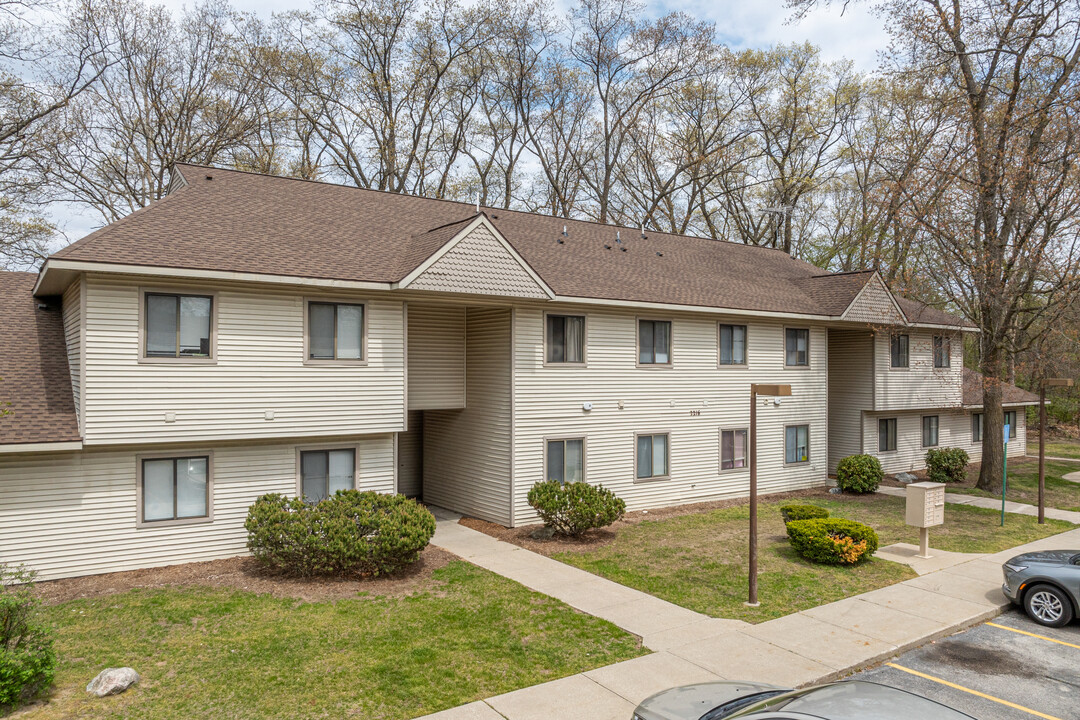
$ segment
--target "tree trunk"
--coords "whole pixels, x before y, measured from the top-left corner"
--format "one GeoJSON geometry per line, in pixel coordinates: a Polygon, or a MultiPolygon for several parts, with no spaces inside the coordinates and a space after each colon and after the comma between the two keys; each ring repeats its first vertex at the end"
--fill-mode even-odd
{"type": "Polygon", "coordinates": [[[1002,478],[1004,466],[1004,448],[1003,444],[1004,416],[1002,406],[1002,390],[1003,352],[1000,347],[985,347],[993,342],[983,342],[981,369],[983,376],[983,407],[982,460],[979,478],[976,487],[987,492],[1000,493],[1002,488],[1002,478]]]}

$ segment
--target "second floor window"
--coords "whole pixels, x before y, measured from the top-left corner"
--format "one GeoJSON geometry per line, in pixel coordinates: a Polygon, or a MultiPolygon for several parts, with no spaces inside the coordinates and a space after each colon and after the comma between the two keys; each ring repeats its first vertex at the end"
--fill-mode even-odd
{"type": "Polygon", "coordinates": [[[721,430],[721,470],[727,470],[743,468],[747,467],[747,429],[738,429],[736,430],[721,430]]]}
{"type": "Polygon", "coordinates": [[[933,356],[935,368],[949,368],[951,365],[951,339],[947,336],[934,336],[933,341],[933,356]]]}
{"type": "Polygon", "coordinates": [[[145,293],[145,358],[207,358],[211,357],[212,298],[208,296],[145,293]]]}
{"type": "Polygon", "coordinates": [[[548,480],[556,480],[561,483],[579,482],[584,480],[584,441],[581,437],[574,439],[547,440],[546,472],[548,480]]]}
{"type": "Polygon", "coordinates": [[[891,367],[896,368],[905,368],[909,366],[909,336],[905,334],[893,334],[891,337],[891,367]]]}
{"type": "Polygon", "coordinates": [[[785,348],[786,350],[785,361],[786,366],[809,366],[809,329],[800,329],[790,328],[785,330],[785,348]]]}
{"type": "Polygon", "coordinates": [[[355,450],[351,449],[304,451],[300,452],[300,490],[305,501],[312,503],[318,502],[332,495],[339,490],[355,489],[355,450]]]}
{"type": "Polygon", "coordinates": [[[879,420],[879,452],[884,452],[895,451],[897,448],[897,418],[883,418],[879,420]]]}
{"type": "Polygon", "coordinates": [[[645,320],[638,320],[639,364],[651,364],[662,365],[671,363],[671,347],[672,325],[671,321],[645,320]]]}
{"type": "Polygon", "coordinates": [[[546,356],[546,363],[584,363],[585,329],[585,316],[547,315],[546,339],[547,343],[546,356]]]}
{"type": "Polygon", "coordinates": [[[733,325],[721,324],[719,327],[720,365],[743,365],[747,364],[746,353],[746,337],[747,329],[745,325],[733,325]]]}
{"type": "Polygon", "coordinates": [[[933,447],[939,444],[939,416],[924,416],[922,419],[922,447],[933,447]]]}
{"type": "Polygon", "coordinates": [[[364,360],[364,306],[357,304],[310,302],[308,306],[308,360],[364,360]]]}

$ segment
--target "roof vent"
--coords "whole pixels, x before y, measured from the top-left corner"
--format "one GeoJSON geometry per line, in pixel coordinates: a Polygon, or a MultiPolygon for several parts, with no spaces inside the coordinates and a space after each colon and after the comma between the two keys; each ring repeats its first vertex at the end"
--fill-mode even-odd
{"type": "Polygon", "coordinates": [[[213,176],[211,175],[206,175],[205,178],[208,182],[209,181],[213,180],[213,176]]]}
{"type": "Polygon", "coordinates": [[[612,245],[607,243],[605,243],[604,246],[605,249],[612,249],[612,245]]]}
{"type": "Polygon", "coordinates": [[[659,257],[663,257],[663,253],[659,251],[657,251],[656,254],[659,257]]]}
{"type": "Polygon", "coordinates": [[[620,244],[621,245],[622,243],[621,238],[621,234],[619,230],[617,230],[616,237],[616,243],[620,244]]]}
{"type": "Polygon", "coordinates": [[[567,226],[564,224],[562,232],[562,234],[565,237],[569,236],[568,235],[567,226]]]}

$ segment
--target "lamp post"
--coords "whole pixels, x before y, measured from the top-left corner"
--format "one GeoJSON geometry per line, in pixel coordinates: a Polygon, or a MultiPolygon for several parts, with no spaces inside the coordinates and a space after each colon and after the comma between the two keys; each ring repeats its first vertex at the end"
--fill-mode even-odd
{"type": "Polygon", "coordinates": [[[758,596],[757,575],[758,564],[757,555],[757,459],[756,407],[758,395],[781,397],[791,396],[791,386],[776,384],[751,384],[750,389],[749,457],[750,471],[750,519],[749,542],[749,588],[747,605],[751,607],[759,606],[758,596]]]}
{"type": "Polygon", "coordinates": [[[1072,387],[1074,381],[1070,378],[1046,378],[1040,384],[1039,407],[1039,421],[1040,425],[1039,436],[1039,469],[1038,492],[1038,524],[1045,524],[1045,444],[1046,422],[1045,391],[1047,387],[1072,387]]]}

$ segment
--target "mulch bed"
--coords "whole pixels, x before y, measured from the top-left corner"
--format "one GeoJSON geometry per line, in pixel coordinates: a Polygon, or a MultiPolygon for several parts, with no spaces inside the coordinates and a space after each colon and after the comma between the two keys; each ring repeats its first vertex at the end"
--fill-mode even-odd
{"type": "Polygon", "coordinates": [[[252,557],[237,557],[226,559],[41,582],[37,583],[37,589],[45,604],[56,604],[76,599],[101,597],[139,588],[152,589],[199,586],[240,590],[309,602],[330,601],[355,597],[361,593],[386,597],[402,597],[436,589],[438,584],[432,578],[432,572],[459,558],[448,551],[429,545],[415,564],[391,576],[366,579],[345,579],[327,578],[305,579],[284,576],[264,570],[252,557]]]}
{"type": "MultiPolygon", "coordinates": [[[[545,539],[534,538],[529,535],[543,526],[538,524],[510,528],[472,517],[464,517],[459,520],[460,524],[498,539],[547,556],[563,552],[585,552],[612,542],[621,529],[646,521],[661,520],[747,504],[747,497],[683,505],[657,509],[628,512],[623,519],[606,528],[592,530],[579,538],[569,538],[558,536],[545,539]]],[[[828,497],[827,489],[820,488],[759,496],[759,502],[775,502],[803,498],[828,497]]]]}

